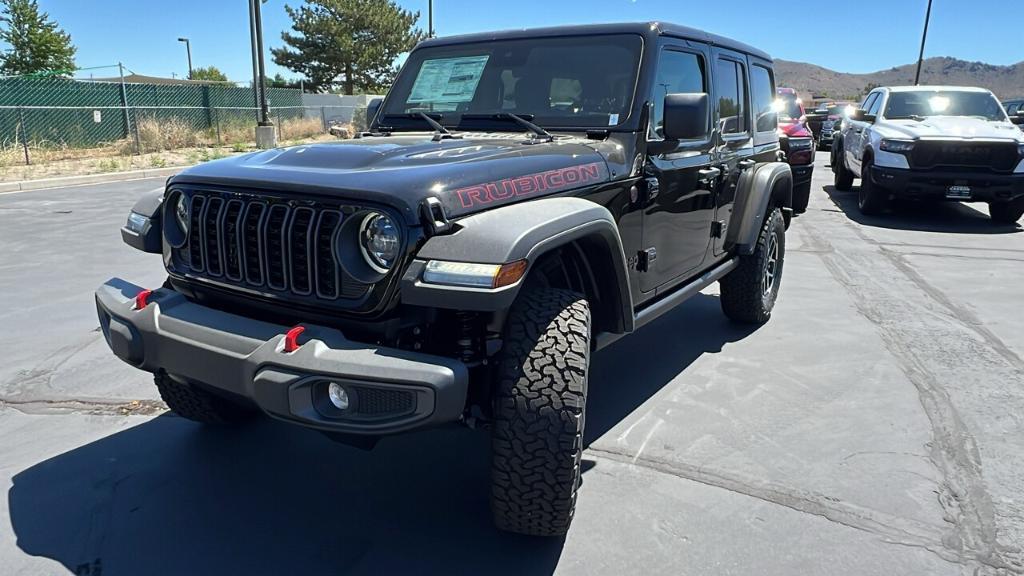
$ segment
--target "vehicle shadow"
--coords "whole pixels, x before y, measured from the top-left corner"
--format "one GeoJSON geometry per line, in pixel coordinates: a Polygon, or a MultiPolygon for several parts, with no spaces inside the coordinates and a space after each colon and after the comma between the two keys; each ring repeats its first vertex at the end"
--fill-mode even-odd
{"type": "Polygon", "coordinates": [[[1010,234],[1024,231],[1019,224],[1000,224],[992,221],[983,205],[970,205],[958,202],[898,201],[893,204],[888,212],[875,216],[862,215],[857,206],[858,185],[846,192],[838,191],[833,185],[828,185],[823,188],[834,204],[852,220],[861,225],[880,228],[947,233],[978,234],[1010,234]]]}
{"type": "MultiPolygon", "coordinates": [[[[500,533],[491,526],[488,504],[488,434],[454,427],[385,439],[371,452],[336,444],[322,435],[268,419],[236,429],[205,428],[172,415],[164,415],[43,461],[15,475],[8,495],[10,515],[19,548],[27,554],[53,559],[78,576],[157,574],[462,574],[551,574],[557,566],[564,539],[537,539],[500,533]]],[[[595,440],[677,376],[702,354],[719,352],[724,344],[749,336],[753,329],[732,325],[721,315],[717,296],[701,294],[650,326],[594,355],[588,403],[587,442],[595,440]]]]}

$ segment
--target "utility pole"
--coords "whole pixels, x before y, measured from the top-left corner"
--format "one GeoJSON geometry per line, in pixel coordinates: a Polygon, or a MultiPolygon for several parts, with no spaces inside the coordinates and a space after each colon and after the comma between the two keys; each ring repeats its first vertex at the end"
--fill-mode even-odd
{"type": "Polygon", "coordinates": [[[276,132],[273,124],[269,118],[269,109],[266,96],[266,86],[264,56],[264,49],[262,35],[261,0],[249,0],[252,47],[254,62],[254,70],[255,74],[254,89],[257,93],[258,119],[256,130],[256,142],[258,148],[272,148],[276,146],[276,132]]]}
{"type": "Polygon", "coordinates": [[[929,24],[932,5],[932,0],[928,0],[928,3],[924,27],[918,61],[916,71],[914,83],[915,86],[920,84],[920,78],[923,61],[923,57],[929,24]]]}
{"type": "Polygon", "coordinates": [[[428,0],[428,38],[434,38],[433,13],[433,0],[428,0]]]}
{"type": "Polygon", "coordinates": [[[188,64],[188,79],[191,80],[193,79],[193,72],[191,54],[190,46],[190,42],[189,38],[183,37],[179,37],[177,41],[185,43],[187,52],[188,64]]]}

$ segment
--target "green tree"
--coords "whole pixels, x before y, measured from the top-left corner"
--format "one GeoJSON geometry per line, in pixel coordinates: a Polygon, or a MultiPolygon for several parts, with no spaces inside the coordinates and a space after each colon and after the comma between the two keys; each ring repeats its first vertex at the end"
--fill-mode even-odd
{"type": "Polygon", "coordinates": [[[346,94],[354,94],[358,88],[367,91],[378,91],[388,88],[397,70],[394,61],[401,53],[409,51],[424,36],[423,32],[414,27],[420,13],[403,10],[391,0],[307,0],[300,8],[285,7],[293,22],[292,29],[295,33],[285,32],[281,34],[286,47],[271,49],[274,61],[308,79],[307,89],[315,92],[329,90],[339,85],[346,94]]]}
{"type": "Polygon", "coordinates": [[[0,40],[11,47],[8,51],[0,54],[0,73],[7,75],[31,74],[48,72],[69,75],[75,70],[74,58],[76,49],[71,42],[71,37],[52,21],[46,12],[41,12],[35,0],[0,0],[0,40]]]}
{"type": "Polygon", "coordinates": [[[192,74],[192,79],[195,80],[208,81],[225,82],[229,80],[226,75],[216,67],[211,65],[211,66],[204,67],[193,69],[192,74]]]}

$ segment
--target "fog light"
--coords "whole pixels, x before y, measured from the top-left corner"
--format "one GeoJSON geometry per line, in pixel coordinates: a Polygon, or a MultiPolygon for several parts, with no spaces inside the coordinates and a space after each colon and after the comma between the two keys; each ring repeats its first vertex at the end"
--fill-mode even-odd
{"type": "Polygon", "coordinates": [[[334,407],[340,410],[346,410],[349,406],[349,397],[347,391],[339,383],[331,382],[328,387],[328,398],[334,407]]]}

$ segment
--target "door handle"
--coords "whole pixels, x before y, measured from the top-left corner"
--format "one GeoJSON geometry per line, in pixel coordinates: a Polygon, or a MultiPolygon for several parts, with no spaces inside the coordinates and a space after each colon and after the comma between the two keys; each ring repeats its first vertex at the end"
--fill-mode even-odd
{"type": "Polygon", "coordinates": [[[713,167],[711,168],[702,169],[698,171],[699,178],[698,179],[702,182],[708,183],[712,182],[718,178],[721,174],[721,169],[713,167]]]}
{"type": "Polygon", "coordinates": [[[754,167],[758,163],[752,159],[746,159],[739,162],[738,166],[740,170],[746,170],[754,167]]]}

